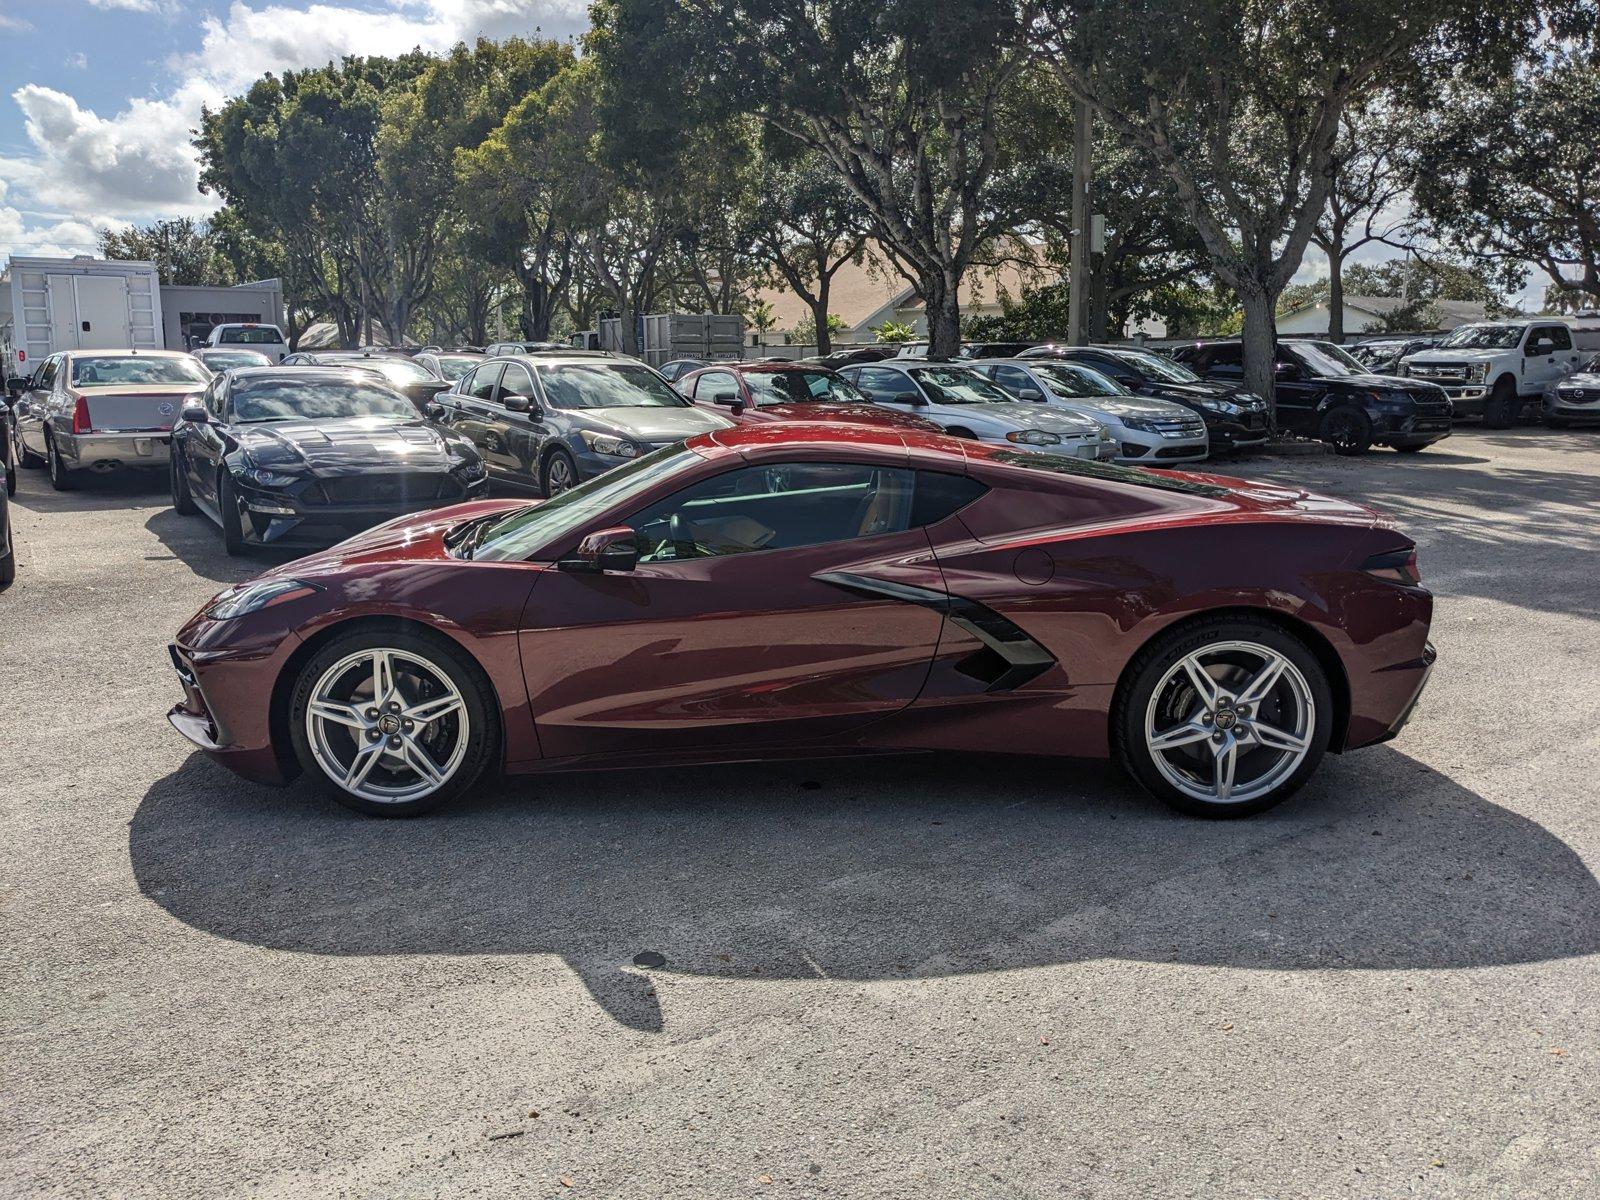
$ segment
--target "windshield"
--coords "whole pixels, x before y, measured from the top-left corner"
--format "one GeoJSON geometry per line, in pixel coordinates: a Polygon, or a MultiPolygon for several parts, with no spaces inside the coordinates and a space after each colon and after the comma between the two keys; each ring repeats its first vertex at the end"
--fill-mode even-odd
{"type": "Polygon", "coordinates": [[[552,406],[565,409],[581,409],[659,407],[687,407],[690,403],[647,366],[622,363],[597,363],[541,366],[538,372],[546,394],[552,406]]]}
{"type": "Polygon", "coordinates": [[[72,357],[71,384],[89,386],[188,383],[206,383],[210,377],[206,370],[194,359],[186,355],[182,357],[126,356],[72,357]]]}
{"type": "Polygon", "coordinates": [[[222,331],[218,340],[219,344],[280,344],[284,341],[281,333],[274,327],[253,327],[251,328],[229,328],[222,331]]]}
{"type": "Polygon", "coordinates": [[[474,356],[438,356],[436,360],[442,377],[447,380],[454,381],[460,378],[476,365],[483,360],[474,356]]]}
{"type": "Polygon", "coordinates": [[[1516,347],[1519,343],[1525,327],[1516,324],[1461,325],[1439,343],[1440,348],[1506,349],[1516,347]]]}
{"type": "Polygon", "coordinates": [[[233,418],[242,424],[290,420],[331,420],[366,416],[417,419],[416,409],[409,401],[378,385],[324,377],[304,381],[278,378],[236,384],[232,394],[233,418]]]}
{"type": "Polygon", "coordinates": [[[828,372],[812,371],[752,372],[745,373],[744,378],[752,393],[758,406],[783,403],[826,401],[839,402],[867,402],[867,398],[853,386],[841,378],[828,372]]]}
{"type": "Polygon", "coordinates": [[[628,501],[699,461],[700,456],[678,443],[649,453],[608,471],[532,507],[521,509],[493,521],[476,538],[476,545],[469,555],[475,560],[502,561],[525,561],[542,549],[569,537],[596,514],[628,501]]]}
{"type": "Polygon", "coordinates": [[[394,357],[363,356],[339,357],[331,356],[323,359],[323,363],[354,367],[376,371],[392,382],[402,386],[413,383],[431,381],[436,379],[428,369],[408,358],[394,357]]]}
{"type": "Polygon", "coordinates": [[[1148,351],[1119,349],[1111,352],[1136,368],[1147,377],[1170,383],[1193,383],[1199,381],[1199,376],[1181,366],[1172,360],[1148,351]]]}
{"type": "Polygon", "coordinates": [[[908,371],[935,403],[958,404],[1013,402],[1015,398],[974,370],[959,368],[928,367],[912,369],[908,371]]]}
{"type": "Polygon", "coordinates": [[[200,356],[203,362],[208,366],[219,369],[271,365],[271,360],[265,355],[257,351],[245,350],[223,351],[215,350],[202,352],[200,356]]]}
{"type": "Polygon", "coordinates": [[[1283,344],[1288,351],[1315,376],[1334,378],[1367,374],[1367,368],[1340,348],[1330,343],[1289,342],[1283,344]]]}
{"type": "Polygon", "coordinates": [[[1089,368],[1058,362],[1048,362],[1034,365],[1031,370],[1049,384],[1052,391],[1062,396],[1116,396],[1122,394],[1119,388],[1105,376],[1089,368]]]}

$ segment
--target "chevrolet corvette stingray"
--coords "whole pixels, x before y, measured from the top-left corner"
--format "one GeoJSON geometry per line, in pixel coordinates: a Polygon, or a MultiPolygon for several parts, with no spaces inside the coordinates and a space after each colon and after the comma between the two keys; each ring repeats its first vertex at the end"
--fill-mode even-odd
{"type": "Polygon", "coordinates": [[[1370,509],[1296,490],[1217,477],[1125,468],[905,430],[864,426],[773,424],[710,432],[652,452],[546,501],[485,500],[400,518],[219,594],[184,626],[170,650],[185,693],[168,718],[181,733],[244,776],[280,784],[302,774],[357,811],[380,815],[418,814],[459,795],[486,774],[931,750],[1116,758],[1149,792],[1192,815],[1235,816],[1263,811],[1300,787],[1323,757],[1390,739],[1408,719],[1433,664],[1430,593],[1419,584],[1414,544],[1370,509]]]}

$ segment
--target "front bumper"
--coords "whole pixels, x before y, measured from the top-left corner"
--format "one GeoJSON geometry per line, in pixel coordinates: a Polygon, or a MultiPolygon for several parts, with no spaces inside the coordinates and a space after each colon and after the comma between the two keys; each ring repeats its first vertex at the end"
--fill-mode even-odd
{"type": "Polygon", "coordinates": [[[1208,430],[1210,446],[1214,449],[1241,449],[1257,447],[1266,444],[1270,434],[1267,416],[1263,414],[1247,414],[1241,417],[1225,416],[1199,408],[1208,430]]]}
{"type": "Polygon", "coordinates": [[[1386,416],[1375,422],[1373,440],[1375,444],[1397,447],[1426,446],[1450,436],[1453,424],[1452,416],[1448,414],[1429,415],[1386,416]]]}
{"type": "Polygon", "coordinates": [[[489,479],[485,476],[466,486],[459,494],[412,496],[380,502],[326,503],[308,501],[305,488],[298,492],[258,489],[245,484],[238,487],[245,539],[250,544],[269,546],[320,547],[333,545],[392,519],[445,506],[485,498],[489,479]]]}
{"type": "Polygon", "coordinates": [[[165,468],[169,463],[171,438],[170,432],[156,431],[74,434],[58,431],[53,435],[57,450],[68,469],[110,470],[129,467],[165,468]]]}
{"type": "MultiPolygon", "coordinates": [[[[239,775],[260,783],[281,784],[288,778],[273,747],[267,723],[267,703],[262,697],[262,684],[269,695],[271,690],[269,675],[256,671],[256,660],[249,655],[233,662],[231,656],[208,654],[175,642],[169,645],[169,656],[183,688],[183,699],[166,714],[170,725],[182,736],[239,775]],[[261,719],[245,721],[245,728],[237,729],[225,725],[218,706],[212,702],[212,693],[234,712],[258,712],[261,719]]],[[[286,657],[297,640],[290,638],[278,658],[286,657]]]]}
{"type": "MultiPolygon", "coordinates": [[[[1558,392],[1553,395],[1547,395],[1544,402],[1544,416],[1573,421],[1600,421],[1600,398],[1579,400],[1565,397],[1558,392]]],[[[1593,395],[1592,389],[1586,389],[1593,395]]]]}

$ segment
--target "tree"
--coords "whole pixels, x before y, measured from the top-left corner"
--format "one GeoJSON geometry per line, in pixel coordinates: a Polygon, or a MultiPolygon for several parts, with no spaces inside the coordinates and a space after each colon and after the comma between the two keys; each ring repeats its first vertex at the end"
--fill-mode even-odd
{"type": "Polygon", "coordinates": [[[1326,254],[1329,264],[1329,340],[1343,342],[1344,264],[1348,255],[1375,242],[1403,245],[1415,222],[1410,210],[1396,211],[1396,205],[1408,195],[1416,179],[1417,126],[1413,115],[1390,96],[1352,107],[1341,116],[1339,133],[1331,163],[1327,207],[1312,233],[1312,241],[1326,254]]]}
{"type": "Polygon", "coordinates": [[[816,345],[818,354],[829,353],[822,347],[827,346],[831,349],[831,336],[843,332],[849,328],[844,319],[836,314],[828,313],[820,326],[814,317],[809,315],[801,319],[791,332],[792,343],[800,345],[816,345]]]}
{"type": "Polygon", "coordinates": [[[229,285],[237,281],[227,258],[222,252],[217,239],[205,223],[187,217],[158,221],[146,226],[130,226],[124,230],[102,230],[99,239],[99,251],[105,258],[151,262],[156,266],[160,283],[175,285],[229,285]]]}
{"type": "Polygon", "coordinates": [[[999,298],[1002,311],[998,314],[988,314],[962,319],[963,337],[973,340],[1021,340],[1044,341],[1063,337],[1068,326],[1068,287],[1063,281],[1035,287],[1024,286],[1018,299],[1002,292],[999,298]]]}
{"type": "Polygon", "coordinates": [[[1340,120],[1354,106],[1418,72],[1468,56],[1485,65],[1507,56],[1538,29],[1539,0],[1484,6],[1461,0],[1418,0],[1398,6],[1386,0],[1314,0],[1290,6],[1204,0],[1174,0],[1144,11],[1106,0],[1043,0],[1034,30],[1041,56],[1071,94],[1090,105],[1121,139],[1144,152],[1169,177],[1206,250],[1211,273],[1235,292],[1244,310],[1244,380],[1253,391],[1272,397],[1275,302],[1297,269],[1327,205],[1340,120]]]}
{"type": "Polygon", "coordinates": [[[1571,49],[1550,57],[1540,56],[1517,72],[1489,82],[1460,80],[1435,108],[1422,153],[1417,200],[1436,235],[1462,251],[1495,263],[1534,263],[1550,278],[1552,290],[1600,294],[1600,138],[1600,70],[1592,56],[1571,49]]]}
{"type": "Polygon", "coordinates": [[[753,219],[755,242],[777,276],[809,306],[812,336],[795,338],[806,345],[815,340],[818,355],[830,354],[832,333],[848,327],[829,314],[832,282],[838,271],[848,264],[860,262],[867,239],[868,223],[864,207],[834,171],[814,151],[784,156],[781,147],[776,158],[768,161],[753,219]]]}
{"type": "Polygon", "coordinates": [[[959,337],[958,286],[988,241],[1017,225],[1020,216],[1000,198],[999,180],[1028,169],[1028,160],[1008,158],[1006,129],[1024,127],[1032,115],[1018,80],[1029,59],[1016,6],[996,1],[874,5],[838,0],[598,0],[590,44],[608,82],[608,107],[633,154],[675,153],[686,129],[749,112],[818,155],[862,204],[875,242],[925,301],[934,353],[955,354],[959,337]]]}
{"type": "Polygon", "coordinates": [[[908,323],[887,320],[873,329],[876,339],[880,343],[890,343],[895,344],[908,342],[916,340],[918,335],[914,326],[908,323]]]}

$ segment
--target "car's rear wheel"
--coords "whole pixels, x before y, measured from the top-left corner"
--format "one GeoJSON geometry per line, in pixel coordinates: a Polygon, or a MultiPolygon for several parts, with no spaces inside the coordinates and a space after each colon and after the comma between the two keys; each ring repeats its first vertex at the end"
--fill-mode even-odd
{"type": "Polygon", "coordinates": [[[1126,770],[1151,793],[1182,812],[1205,817],[1241,817],[1265,811],[1294,793],[1314,771],[1328,745],[1332,724],[1332,695],[1324,670],[1304,643],[1272,622],[1249,617],[1227,617],[1190,625],[1158,639],[1138,655],[1113,711],[1113,734],[1117,755],[1126,770]]]}
{"type": "Polygon", "coordinates": [[[1372,422],[1365,412],[1351,405],[1341,405],[1324,414],[1319,425],[1319,438],[1332,446],[1336,453],[1343,455],[1354,455],[1363,453],[1371,447],[1373,432],[1372,422]]]}
{"type": "Polygon", "coordinates": [[[51,485],[54,490],[63,492],[73,490],[76,485],[75,472],[66,467],[59,453],[54,438],[47,436],[46,443],[48,472],[51,485]]]}
{"type": "Polygon", "coordinates": [[[1514,383],[1507,377],[1502,377],[1494,386],[1490,395],[1485,404],[1483,415],[1483,423],[1486,427],[1500,429],[1510,428],[1515,425],[1520,405],[1520,399],[1516,391],[1514,383]]]}
{"type": "Polygon", "coordinates": [[[226,552],[231,556],[243,555],[246,548],[242,517],[235,488],[228,471],[224,469],[218,476],[217,494],[218,514],[226,552]]]}
{"type": "Polygon", "coordinates": [[[550,498],[574,487],[578,482],[578,475],[576,466],[570,455],[565,450],[555,449],[546,460],[543,470],[542,486],[544,497],[550,498]]]}
{"type": "Polygon", "coordinates": [[[414,816],[435,808],[468,790],[494,761],[499,740],[493,691],[474,663],[446,640],[411,632],[366,630],[339,637],[317,652],[302,668],[292,693],[289,722],[295,754],[309,777],[343,805],[373,816],[414,816]]]}
{"type": "Polygon", "coordinates": [[[174,510],[181,515],[193,515],[197,510],[192,497],[180,446],[174,445],[171,452],[169,470],[171,497],[174,510]]]}

